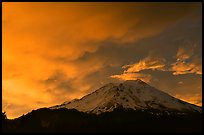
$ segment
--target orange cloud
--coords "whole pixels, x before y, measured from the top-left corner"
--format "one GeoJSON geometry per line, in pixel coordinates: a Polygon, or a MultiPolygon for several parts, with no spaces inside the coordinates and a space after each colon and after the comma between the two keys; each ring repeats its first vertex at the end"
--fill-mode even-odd
{"type": "Polygon", "coordinates": [[[158,70],[163,69],[165,65],[164,62],[165,64],[165,59],[161,58],[153,57],[147,57],[141,60],[137,63],[130,65],[126,65],[122,67],[125,68],[129,68],[123,72],[137,72],[148,69],[156,70],[156,69],[158,70]]]}
{"type": "Polygon", "coordinates": [[[200,74],[200,75],[202,74],[202,70],[201,65],[197,65],[193,63],[187,63],[183,61],[177,61],[177,62],[172,64],[172,68],[171,71],[173,71],[173,75],[187,74],[190,73],[200,74]]]}
{"type": "Polygon", "coordinates": [[[150,82],[150,81],[152,78],[153,77],[149,74],[140,73],[140,71],[145,70],[151,69],[152,70],[166,70],[164,69],[165,63],[165,59],[153,56],[149,56],[145,58],[136,63],[129,65],[124,65],[122,68],[126,69],[127,67],[127,70],[123,70],[125,71],[120,75],[113,75],[110,77],[115,78],[123,80],[133,80],[140,79],[146,82],[150,82]]]}
{"type": "Polygon", "coordinates": [[[183,48],[180,47],[178,50],[177,55],[176,54],[177,61],[189,59],[192,54],[191,53],[193,52],[188,52],[183,48]]]}
{"type": "Polygon", "coordinates": [[[202,66],[200,62],[200,61],[201,60],[196,57],[194,57],[192,61],[188,62],[185,61],[189,59],[192,57],[193,53],[193,51],[187,52],[187,50],[183,48],[180,47],[178,50],[177,55],[176,54],[177,61],[174,63],[170,65],[172,66],[170,70],[171,71],[173,71],[173,75],[187,74],[190,73],[200,74],[201,76],[202,72],[202,66]]]}
{"type": "MultiPolygon", "coordinates": [[[[4,105],[10,104],[10,106],[14,105],[21,106],[22,110],[26,112],[29,110],[36,109],[40,107],[51,106],[55,104],[58,104],[67,100],[70,100],[74,98],[79,98],[86,94],[85,92],[93,85],[91,84],[84,84],[83,81],[87,75],[95,72],[102,68],[104,61],[98,61],[98,59],[93,58],[88,61],[76,62],[70,62],[65,64],[54,62],[53,63],[46,61],[37,61],[37,60],[32,63],[32,61],[27,61],[27,63],[20,63],[16,64],[12,67],[4,65],[3,68],[3,73],[9,73],[3,75],[4,78],[2,82],[3,86],[2,97],[4,102],[8,104],[3,104],[3,108],[5,108],[4,105]],[[60,71],[65,74],[61,78],[57,78],[56,82],[53,82],[48,84],[43,82],[51,77],[51,75],[56,71],[60,71]],[[63,89],[62,83],[66,83],[67,87],[63,89]],[[35,67],[34,63],[39,64],[39,66],[35,67]],[[71,87],[68,87],[70,81],[71,83],[71,87]],[[24,66],[26,68],[19,68],[24,66]],[[41,101],[40,105],[38,101],[41,101]]],[[[13,118],[22,115],[22,111],[16,111],[18,112],[12,111],[19,108],[7,108],[6,110],[9,118],[13,118]]]]}

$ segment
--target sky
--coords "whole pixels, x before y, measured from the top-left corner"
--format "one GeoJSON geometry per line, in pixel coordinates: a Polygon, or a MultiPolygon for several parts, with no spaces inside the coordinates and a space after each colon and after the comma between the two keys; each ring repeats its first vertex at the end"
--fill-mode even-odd
{"type": "Polygon", "coordinates": [[[193,104],[202,106],[202,3],[196,2],[186,3],[160,3],[156,2],[152,3],[141,3],[137,2],[133,3],[110,3],[103,3],[99,2],[91,3],[87,2],[83,3],[56,3],[30,2],[26,3],[14,2],[2,2],[2,92],[2,110],[6,112],[8,118],[15,118],[27,113],[37,108],[53,106],[76,98],[80,98],[87,94],[92,92],[109,82],[118,83],[127,80],[133,80],[140,79],[157,88],[171,95],[193,104]]]}

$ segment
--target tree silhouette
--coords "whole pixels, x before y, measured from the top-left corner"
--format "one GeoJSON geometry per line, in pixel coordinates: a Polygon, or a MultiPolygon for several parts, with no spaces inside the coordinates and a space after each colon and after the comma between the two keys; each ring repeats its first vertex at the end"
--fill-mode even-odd
{"type": "Polygon", "coordinates": [[[7,120],[6,112],[2,112],[2,131],[5,132],[3,131],[7,130],[7,124],[8,118],[7,120]]]}
{"type": "Polygon", "coordinates": [[[95,114],[80,112],[74,109],[68,109],[64,108],[51,110],[47,108],[42,108],[31,112],[16,119],[12,120],[6,119],[6,113],[1,113],[5,121],[3,125],[3,132],[8,133],[15,132],[13,133],[20,132],[62,132],[66,133],[83,132],[149,132],[147,131],[154,132],[202,132],[202,114],[193,113],[189,113],[185,115],[173,114],[169,115],[164,113],[161,115],[155,115],[148,112],[154,112],[154,110],[137,111],[120,107],[110,112],[103,113],[99,115],[95,114]]]}
{"type": "Polygon", "coordinates": [[[6,112],[2,112],[2,122],[5,122],[7,119],[6,112]]]}

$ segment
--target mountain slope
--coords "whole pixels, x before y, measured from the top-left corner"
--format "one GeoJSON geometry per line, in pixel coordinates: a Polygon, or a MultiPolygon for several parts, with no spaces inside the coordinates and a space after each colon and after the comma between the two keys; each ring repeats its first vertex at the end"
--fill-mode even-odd
{"type": "Polygon", "coordinates": [[[51,107],[49,108],[52,109],[66,108],[69,109],[76,109],[79,111],[90,113],[94,113],[99,114],[103,112],[110,112],[114,110],[114,108],[120,107],[125,108],[127,108],[135,110],[157,110],[168,113],[173,111],[174,112],[180,113],[191,112],[197,112],[202,113],[201,107],[196,106],[183,101],[173,97],[168,94],[161,91],[151,86],[140,80],[132,81],[134,80],[128,80],[130,81],[126,81],[123,83],[110,83],[104,86],[92,93],[85,96],[80,99],[76,99],[69,102],[64,102],[63,104],[51,107]]]}

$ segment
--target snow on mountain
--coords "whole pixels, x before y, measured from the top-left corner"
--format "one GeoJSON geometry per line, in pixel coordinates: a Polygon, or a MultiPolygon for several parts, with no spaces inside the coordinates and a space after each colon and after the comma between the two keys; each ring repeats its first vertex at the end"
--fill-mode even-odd
{"type": "Polygon", "coordinates": [[[124,108],[130,108],[136,110],[154,109],[162,111],[169,111],[169,110],[181,112],[189,111],[202,113],[201,107],[185,102],[174,97],[151,86],[140,80],[129,80],[122,83],[110,83],[100,88],[94,92],[85,96],[80,99],[75,99],[69,102],[64,102],[63,104],[51,107],[49,108],[52,109],[57,109],[61,108],[76,109],[83,112],[101,114],[99,113],[105,112],[109,112],[120,106],[124,108]]]}

